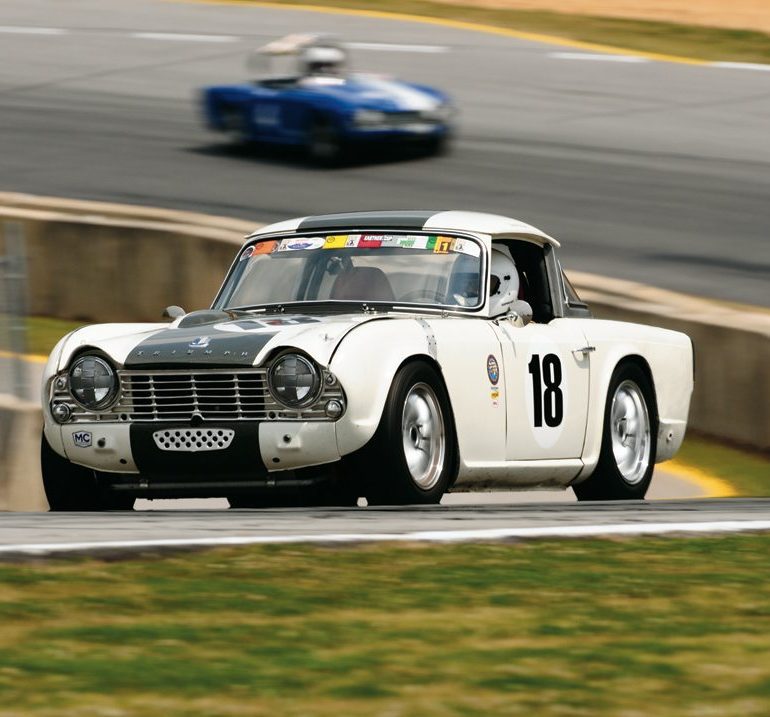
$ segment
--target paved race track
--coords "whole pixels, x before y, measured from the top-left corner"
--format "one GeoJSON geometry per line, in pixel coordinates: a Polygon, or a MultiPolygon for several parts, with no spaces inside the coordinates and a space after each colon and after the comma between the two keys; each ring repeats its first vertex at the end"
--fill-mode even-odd
{"type": "Polygon", "coordinates": [[[585,503],[573,505],[539,504],[520,505],[508,504],[395,508],[308,509],[304,510],[170,511],[99,514],[87,513],[11,514],[3,516],[0,537],[0,559],[16,555],[103,550],[119,551],[166,547],[205,547],[266,542],[357,542],[377,540],[443,541],[605,535],[627,535],[758,530],[770,531],[770,500],[731,500],[606,503],[585,503]]]}
{"type": "Polygon", "coordinates": [[[563,240],[568,267],[629,278],[683,291],[770,306],[767,234],[770,223],[770,73],[594,57],[557,47],[425,24],[273,9],[138,0],[4,0],[0,6],[0,189],[192,209],[265,221],[309,213],[378,207],[470,208],[511,214],[535,223],[563,240]],[[311,169],[292,156],[241,156],[202,129],[194,106],[196,89],[204,84],[242,79],[246,52],[272,38],[296,31],[326,31],[366,45],[356,50],[355,65],[441,86],[453,93],[462,111],[456,150],[446,158],[387,162],[332,171],[311,169]]]}

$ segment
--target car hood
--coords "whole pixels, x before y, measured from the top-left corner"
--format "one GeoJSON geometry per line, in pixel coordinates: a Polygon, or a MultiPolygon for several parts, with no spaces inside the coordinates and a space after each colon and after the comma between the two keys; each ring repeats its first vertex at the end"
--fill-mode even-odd
{"type": "Polygon", "coordinates": [[[312,316],[300,314],[246,315],[231,318],[224,314],[216,315],[212,312],[200,312],[211,315],[209,320],[195,321],[195,314],[190,314],[170,324],[156,325],[137,324],[131,325],[109,324],[95,325],[73,332],[63,346],[59,362],[60,369],[67,365],[73,353],[82,347],[92,347],[105,353],[120,367],[139,370],[159,368],[214,367],[249,367],[261,365],[271,352],[282,347],[296,348],[311,356],[322,365],[328,365],[334,351],[345,335],[361,324],[377,320],[404,318],[386,314],[351,314],[327,316],[312,316]]]}
{"type": "Polygon", "coordinates": [[[360,108],[397,112],[428,111],[435,109],[445,101],[440,93],[392,79],[361,75],[348,77],[345,82],[328,85],[322,84],[305,88],[360,108]]]}

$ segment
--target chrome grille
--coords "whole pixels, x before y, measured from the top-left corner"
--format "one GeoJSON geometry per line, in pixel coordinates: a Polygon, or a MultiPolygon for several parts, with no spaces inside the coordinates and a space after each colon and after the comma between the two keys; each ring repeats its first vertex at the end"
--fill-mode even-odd
{"type": "Polygon", "coordinates": [[[288,409],[274,400],[267,387],[266,368],[234,371],[226,369],[194,370],[118,371],[120,390],[118,402],[106,411],[96,413],[86,410],[73,401],[67,389],[57,390],[52,386],[51,398],[54,403],[63,402],[68,404],[72,411],[71,423],[100,422],[117,422],[188,421],[196,415],[210,421],[271,420],[328,420],[323,407],[328,400],[337,399],[344,402],[344,395],[338,383],[326,384],[327,372],[322,372],[323,389],[318,401],[309,407],[295,410],[288,409]]]}
{"type": "Polygon", "coordinates": [[[128,414],[130,420],[188,420],[196,414],[206,419],[235,420],[266,418],[269,403],[275,408],[267,389],[265,372],[223,372],[177,373],[169,371],[153,373],[120,372],[122,392],[116,411],[128,414]]]}

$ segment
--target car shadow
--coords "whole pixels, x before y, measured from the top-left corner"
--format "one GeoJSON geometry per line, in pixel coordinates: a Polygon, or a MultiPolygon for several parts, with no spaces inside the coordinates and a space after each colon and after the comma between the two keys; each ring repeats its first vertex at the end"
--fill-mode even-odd
{"type": "Polygon", "coordinates": [[[447,152],[432,151],[418,145],[388,145],[369,147],[359,147],[349,150],[344,157],[332,163],[322,164],[311,159],[304,148],[230,142],[201,145],[187,148],[187,151],[200,155],[246,162],[258,162],[262,164],[292,166],[310,170],[330,171],[376,165],[384,165],[433,159],[441,156],[447,152]]]}

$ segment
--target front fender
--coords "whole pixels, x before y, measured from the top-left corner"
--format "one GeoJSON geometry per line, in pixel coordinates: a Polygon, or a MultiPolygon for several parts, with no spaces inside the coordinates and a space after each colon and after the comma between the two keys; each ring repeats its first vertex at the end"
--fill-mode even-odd
{"type": "Polygon", "coordinates": [[[414,320],[383,321],[370,322],[360,325],[348,333],[340,343],[331,360],[329,367],[339,380],[346,394],[347,409],[344,415],[337,423],[337,444],[340,455],[347,455],[361,448],[372,438],[378,427],[393,379],[399,367],[408,359],[415,356],[429,356],[428,338],[420,324],[414,320]]]}

